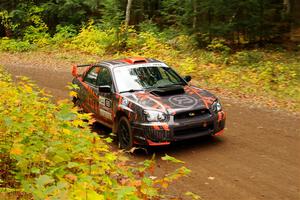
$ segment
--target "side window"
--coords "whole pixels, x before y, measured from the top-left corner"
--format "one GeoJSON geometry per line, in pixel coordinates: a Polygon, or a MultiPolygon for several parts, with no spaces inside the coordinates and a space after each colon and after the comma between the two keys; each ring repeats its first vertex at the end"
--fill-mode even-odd
{"type": "Polygon", "coordinates": [[[97,76],[100,70],[100,67],[96,67],[98,66],[94,67],[93,67],[87,74],[84,79],[84,82],[90,83],[91,84],[96,85],[97,80],[97,76]]]}
{"type": "Polygon", "coordinates": [[[97,84],[95,85],[100,86],[108,85],[110,86],[112,85],[112,81],[111,76],[109,71],[110,70],[104,67],[101,67],[100,71],[98,75],[97,84]]]}

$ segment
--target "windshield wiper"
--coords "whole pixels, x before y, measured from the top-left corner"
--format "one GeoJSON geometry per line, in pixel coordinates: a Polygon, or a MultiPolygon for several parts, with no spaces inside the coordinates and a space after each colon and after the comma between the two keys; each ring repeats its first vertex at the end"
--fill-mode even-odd
{"type": "Polygon", "coordinates": [[[157,90],[158,89],[166,88],[172,86],[177,85],[181,85],[182,86],[185,84],[183,83],[173,83],[175,84],[171,84],[160,86],[158,86],[154,87],[156,86],[146,88],[147,91],[151,93],[152,92],[157,90]]]}
{"type": "Polygon", "coordinates": [[[156,88],[164,88],[177,85],[181,85],[181,86],[185,84],[183,83],[172,83],[174,84],[170,84],[161,86],[157,86],[156,88]]]}
{"type": "Polygon", "coordinates": [[[122,93],[131,92],[129,93],[140,91],[145,91],[142,89],[132,89],[128,90],[119,92],[122,93]]]}

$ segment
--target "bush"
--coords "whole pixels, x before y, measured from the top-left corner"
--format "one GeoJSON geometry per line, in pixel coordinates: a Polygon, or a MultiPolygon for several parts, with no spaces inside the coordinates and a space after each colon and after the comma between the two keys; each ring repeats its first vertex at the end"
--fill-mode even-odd
{"type": "Polygon", "coordinates": [[[29,43],[37,45],[38,47],[42,47],[46,46],[50,44],[50,35],[51,34],[47,33],[47,28],[43,26],[38,27],[32,26],[28,26],[25,30],[23,41],[28,41],[29,43]]]}
{"type": "Polygon", "coordinates": [[[70,44],[65,44],[65,47],[73,49],[76,49],[81,51],[95,54],[100,55],[100,56],[105,54],[106,53],[110,53],[109,50],[113,49],[114,46],[118,44],[118,40],[116,32],[116,29],[102,30],[96,27],[91,24],[90,23],[87,27],[83,27],[80,31],[80,33],[72,39],[70,44]]]}
{"type": "Polygon", "coordinates": [[[237,64],[241,66],[247,67],[251,66],[255,66],[262,61],[263,61],[264,55],[262,52],[254,50],[250,51],[244,51],[236,52],[232,57],[232,64],[237,64]]]}
{"type": "Polygon", "coordinates": [[[223,39],[214,38],[211,42],[207,47],[208,50],[218,52],[224,53],[228,54],[231,50],[225,43],[225,40],[223,39]]]}
{"type": "Polygon", "coordinates": [[[187,51],[189,52],[194,51],[197,47],[197,43],[194,37],[186,35],[180,35],[173,38],[173,39],[168,41],[168,42],[172,47],[173,48],[177,50],[183,51],[187,51]]]}
{"type": "Polygon", "coordinates": [[[155,34],[159,34],[160,33],[159,28],[152,20],[146,20],[142,22],[138,25],[140,33],[141,32],[150,32],[155,34]]]}
{"type": "MultiPolygon", "coordinates": [[[[189,170],[182,166],[174,172],[160,179],[151,179],[155,160],[146,161],[137,166],[127,164],[127,159],[122,153],[111,151],[105,141],[110,142],[110,138],[102,139],[95,133],[91,133],[89,125],[93,122],[89,114],[79,114],[76,107],[66,101],[61,101],[58,105],[52,104],[48,96],[41,91],[28,79],[24,78],[16,84],[0,69],[0,95],[5,98],[0,99],[0,142],[1,176],[1,187],[17,187],[20,183],[21,190],[37,199],[140,199],[159,198],[160,190],[176,179],[187,174],[189,170]],[[15,177],[15,183],[10,185],[12,177],[15,177]]],[[[178,162],[175,158],[167,156],[162,159],[178,162]]],[[[75,95],[72,91],[71,95],[75,95]]]]}
{"type": "Polygon", "coordinates": [[[22,52],[27,51],[33,49],[33,46],[27,41],[23,41],[19,40],[11,39],[5,37],[1,39],[0,40],[0,51],[18,52],[22,52]]]}
{"type": "Polygon", "coordinates": [[[59,45],[65,43],[71,39],[71,38],[76,36],[77,34],[77,32],[74,26],[73,25],[65,26],[58,25],[56,28],[56,32],[52,39],[52,41],[54,44],[55,45],[59,45]]]}

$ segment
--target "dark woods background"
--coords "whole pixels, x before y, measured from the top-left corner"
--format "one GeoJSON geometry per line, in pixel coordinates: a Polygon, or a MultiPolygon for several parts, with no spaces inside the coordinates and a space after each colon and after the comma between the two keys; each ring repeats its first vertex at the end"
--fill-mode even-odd
{"type": "MultiPolygon", "coordinates": [[[[297,35],[297,20],[300,21],[298,9],[300,3],[296,0],[184,0],[133,0],[132,4],[129,8],[130,12],[130,18],[129,25],[135,25],[136,30],[143,29],[152,29],[155,31],[165,31],[169,34],[186,34],[195,36],[199,46],[203,45],[216,37],[225,39],[229,45],[252,44],[263,44],[267,42],[273,42],[280,43],[289,39],[294,35],[297,35]]],[[[118,27],[124,22],[128,0],[0,0],[0,37],[7,37],[18,38],[22,37],[27,30],[29,26],[38,26],[53,35],[59,27],[66,26],[71,26],[77,31],[91,20],[97,25],[103,28],[118,27]]]]}

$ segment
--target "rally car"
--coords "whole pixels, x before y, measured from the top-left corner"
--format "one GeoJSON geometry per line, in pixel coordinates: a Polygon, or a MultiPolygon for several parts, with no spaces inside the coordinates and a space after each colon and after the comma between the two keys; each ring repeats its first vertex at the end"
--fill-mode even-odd
{"type": "Polygon", "coordinates": [[[113,133],[117,135],[119,147],[125,149],[129,149],[136,145],[147,145],[154,146],[167,145],[174,141],[184,140],[207,135],[218,135],[223,132],[225,124],[225,113],[218,98],[214,95],[207,91],[190,85],[191,76],[181,77],[171,68],[163,62],[153,59],[138,57],[108,61],[104,61],[96,64],[82,65],[74,65],[72,69],[72,74],[74,77],[72,83],[78,85],[76,88],[77,97],[73,99],[74,103],[85,111],[93,114],[95,119],[102,124],[111,128],[113,133]],[[78,73],[81,67],[83,73],[78,73]]]}

